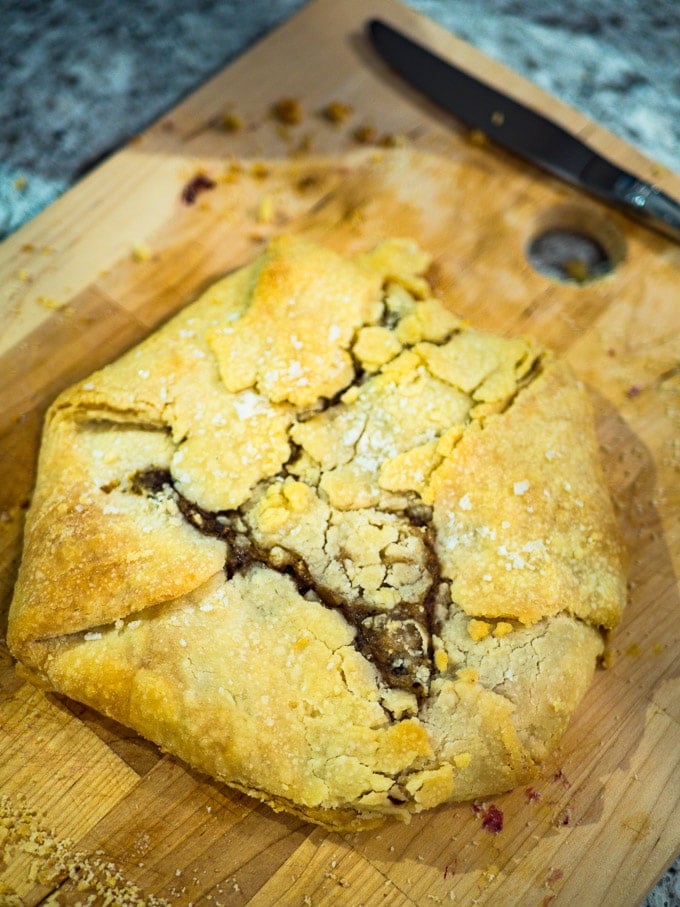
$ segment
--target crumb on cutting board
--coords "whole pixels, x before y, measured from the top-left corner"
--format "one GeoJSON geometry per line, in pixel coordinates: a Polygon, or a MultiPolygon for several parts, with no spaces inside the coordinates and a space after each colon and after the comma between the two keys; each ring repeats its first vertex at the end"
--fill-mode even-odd
{"type": "MultiPolygon", "coordinates": [[[[20,855],[28,860],[28,880],[47,887],[61,885],[65,877],[75,883],[80,892],[92,892],[106,903],[114,903],[122,907],[170,907],[167,900],[141,892],[139,888],[125,879],[119,868],[102,853],[90,854],[76,850],[73,842],[66,838],[62,838],[44,824],[36,810],[23,803],[14,803],[4,794],[0,799],[0,858],[6,866],[14,856],[20,855]]],[[[2,891],[3,896],[16,896],[13,891],[2,891]]]]}

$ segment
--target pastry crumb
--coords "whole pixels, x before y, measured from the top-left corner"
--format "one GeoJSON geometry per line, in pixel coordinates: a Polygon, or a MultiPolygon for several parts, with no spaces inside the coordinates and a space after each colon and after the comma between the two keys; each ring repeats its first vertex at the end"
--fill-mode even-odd
{"type": "Polygon", "coordinates": [[[353,108],[348,104],[338,101],[331,101],[322,109],[322,115],[330,122],[336,124],[342,124],[353,115],[353,108]]]}
{"type": "Polygon", "coordinates": [[[297,125],[303,120],[303,110],[299,100],[291,97],[286,97],[280,99],[273,104],[271,110],[272,116],[279,122],[285,125],[297,125]]]}
{"type": "Polygon", "coordinates": [[[132,256],[135,261],[141,262],[150,260],[153,254],[150,247],[145,242],[137,242],[132,247],[132,256]]]}

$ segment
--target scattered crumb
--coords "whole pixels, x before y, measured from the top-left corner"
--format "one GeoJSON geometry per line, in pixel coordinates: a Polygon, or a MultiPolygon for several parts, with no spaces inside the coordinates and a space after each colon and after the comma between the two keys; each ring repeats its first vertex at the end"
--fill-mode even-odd
{"type": "MultiPolygon", "coordinates": [[[[5,795],[0,800],[0,858],[6,865],[16,853],[28,860],[28,879],[46,887],[59,885],[66,879],[72,880],[79,892],[92,892],[85,903],[100,902],[104,904],[114,904],[118,907],[169,907],[169,903],[164,899],[142,893],[138,887],[125,879],[116,864],[106,859],[103,852],[98,851],[94,854],[77,851],[71,841],[59,838],[51,829],[44,827],[36,811],[24,804],[15,804],[5,795]]],[[[52,895],[44,903],[57,903],[52,895]]],[[[1,902],[9,905],[14,903],[8,899],[1,902]]],[[[13,893],[2,891],[3,897],[13,893]]]]}
{"type": "Polygon", "coordinates": [[[499,872],[499,868],[494,863],[485,870],[482,873],[479,880],[481,884],[485,886],[489,884],[496,878],[499,872]]]}
{"type": "Polygon", "coordinates": [[[261,162],[257,162],[252,165],[250,171],[250,175],[255,179],[260,180],[264,180],[269,176],[270,172],[270,168],[265,164],[261,162]]]}
{"type": "Polygon", "coordinates": [[[19,191],[23,191],[28,186],[28,181],[26,177],[21,176],[15,179],[13,185],[15,190],[19,191]]]}
{"type": "Polygon", "coordinates": [[[290,156],[294,157],[297,156],[302,156],[310,153],[313,146],[313,136],[311,133],[307,133],[301,137],[298,143],[290,152],[290,156]]]}
{"type": "Polygon", "coordinates": [[[152,252],[149,246],[146,243],[140,242],[134,244],[131,249],[133,260],[140,262],[149,260],[152,256],[152,252]]]}
{"type": "Polygon", "coordinates": [[[303,120],[303,111],[299,101],[294,98],[283,98],[274,103],[271,109],[272,116],[281,123],[287,125],[297,125],[303,120]]]}
{"type": "Polygon", "coordinates": [[[353,136],[356,141],[362,144],[374,144],[377,140],[377,133],[375,129],[372,125],[364,124],[353,131],[353,136]]]}
{"type": "Polygon", "coordinates": [[[62,308],[66,305],[66,301],[58,301],[51,297],[47,297],[39,294],[36,298],[37,304],[48,310],[57,310],[62,308]]]}
{"type": "Polygon", "coordinates": [[[380,138],[379,143],[382,147],[391,148],[403,147],[406,143],[406,139],[405,136],[398,134],[393,134],[389,133],[384,135],[380,138]]]}
{"type": "Polygon", "coordinates": [[[563,263],[563,268],[567,276],[578,283],[583,283],[587,281],[590,275],[588,268],[587,263],[579,259],[571,259],[563,263]]]}
{"type": "Polygon", "coordinates": [[[486,134],[480,130],[471,130],[468,134],[468,139],[472,144],[477,146],[482,147],[488,144],[488,138],[486,134]]]}
{"type": "Polygon", "coordinates": [[[342,124],[353,114],[353,108],[349,105],[345,103],[337,101],[332,101],[323,108],[322,114],[325,119],[335,124],[342,124]]]}
{"type": "Polygon", "coordinates": [[[223,183],[232,183],[236,181],[239,176],[243,173],[243,165],[237,161],[232,161],[219,177],[219,181],[223,183]]]}
{"type": "Polygon", "coordinates": [[[231,111],[222,116],[221,125],[224,130],[228,132],[235,132],[241,130],[243,127],[243,122],[239,116],[231,111]]]}

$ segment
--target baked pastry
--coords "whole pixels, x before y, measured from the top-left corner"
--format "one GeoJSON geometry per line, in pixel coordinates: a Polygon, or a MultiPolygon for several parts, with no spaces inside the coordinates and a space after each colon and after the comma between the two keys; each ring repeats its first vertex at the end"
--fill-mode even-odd
{"type": "Polygon", "coordinates": [[[112,716],[199,770],[271,804],[337,830],[359,829],[440,804],[495,794],[526,781],[558,741],[586,689],[603,648],[602,631],[617,624],[624,600],[623,554],[602,475],[587,397],[566,363],[527,339],[497,337],[469,328],[432,296],[424,278],[429,257],[412,242],[393,239],[350,259],[292,236],[281,236],[251,264],[225,277],[135,349],[62,394],[48,412],[8,631],[9,645],[30,679],[112,716]]]}

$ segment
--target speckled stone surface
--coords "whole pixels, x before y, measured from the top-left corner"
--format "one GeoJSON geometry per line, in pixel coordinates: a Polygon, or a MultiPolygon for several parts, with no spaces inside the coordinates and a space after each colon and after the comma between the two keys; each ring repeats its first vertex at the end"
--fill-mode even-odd
{"type": "MultiPolygon", "coordinates": [[[[14,231],[70,187],[96,161],[125,142],[303,5],[303,0],[134,0],[0,0],[0,238],[14,231]]],[[[505,0],[405,0],[410,5],[606,127],[660,163],[680,173],[680,0],[673,0],[505,0]]],[[[647,897],[646,907],[680,906],[680,859],[647,897]]]]}
{"type": "MultiPolygon", "coordinates": [[[[0,0],[0,237],[16,229],[71,186],[89,165],[142,129],[260,37],[303,5],[303,0],[197,0],[191,3],[157,0],[0,0]]],[[[680,2],[674,0],[569,0],[406,0],[414,7],[614,132],[662,164],[680,173],[680,2]]]]}

